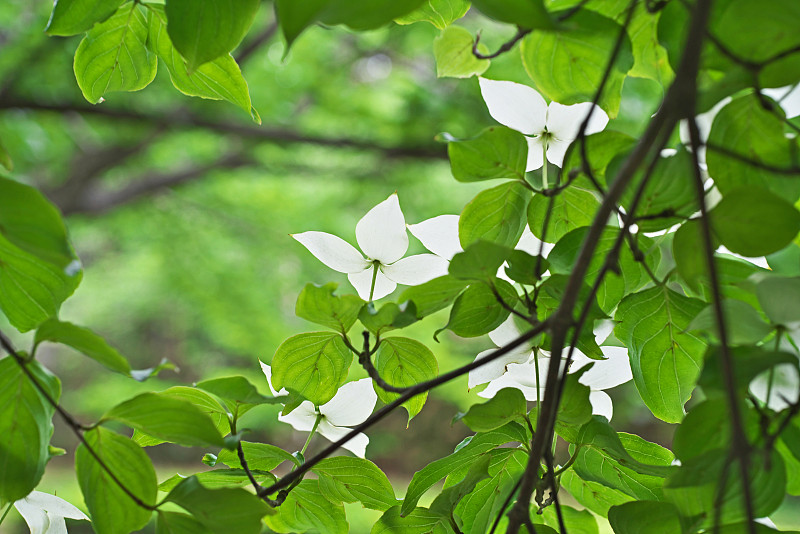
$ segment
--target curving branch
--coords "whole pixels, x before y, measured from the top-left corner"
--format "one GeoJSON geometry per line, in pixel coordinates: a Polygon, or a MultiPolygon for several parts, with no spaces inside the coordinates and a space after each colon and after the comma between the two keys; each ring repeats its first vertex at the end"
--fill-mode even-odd
{"type": "Polygon", "coordinates": [[[493,59],[511,50],[517,42],[532,31],[531,29],[526,29],[519,27],[515,35],[509,40],[501,45],[499,49],[493,53],[487,54],[482,54],[478,49],[481,36],[479,31],[476,37],[474,44],[473,42],[472,52],[475,57],[479,59],[493,59]]]}

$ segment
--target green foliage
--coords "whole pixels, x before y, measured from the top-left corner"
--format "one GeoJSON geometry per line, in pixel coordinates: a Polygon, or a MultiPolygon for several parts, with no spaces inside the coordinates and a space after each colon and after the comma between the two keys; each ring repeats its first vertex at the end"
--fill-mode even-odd
{"type": "MultiPolygon", "coordinates": [[[[800,8],[790,0],[718,0],[703,23],[706,3],[539,0],[277,0],[267,8],[256,0],[56,1],[46,24],[49,36],[84,35],[73,54],[76,84],[89,104],[154,84],[147,96],[119,95],[99,108],[68,103],[70,85],[45,73],[63,71],[62,55],[35,48],[25,24],[0,30],[14,51],[0,60],[7,83],[0,88],[1,166],[22,181],[0,176],[0,309],[8,325],[29,337],[0,335],[5,356],[0,362],[0,503],[31,500],[63,438],[53,434],[55,415],[77,436],[76,479],[97,534],[128,534],[154,521],[157,534],[281,532],[485,534],[496,527],[517,533],[527,512],[539,532],[600,533],[596,513],[617,533],[773,532],[751,520],[772,516],[800,490],[800,427],[798,423],[800,234],[796,91],[800,78],[800,8]],[[331,224],[341,206],[359,205],[401,174],[426,185],[423,193],[405,200],[397,232],[363,250],[403,292],[366,301],[317,276],[273,238],[296,230],[281,210],[301,205],[302,225],[331,224]],[[373,425],[401,405],[435,447],[452,413],[473,432],[447,456],[419,462],[402,501],[381,465],[404,465],[373,425]],[[61,212],[97,214],[131,200],[202,177],[217,166],[266,166],[234,184],[228,174],[107,218],[68,220],[86,233],[73,248],[61,212]],[[116,279],[103,260],[126,244],[145,251],[176,223],[162,212],[178,198],[190,240],[163,240],[168,253],[157,260],[145,254],[116,279]],[[173,445],[205,448],[193,474],[166,473],[159,486],[154,466],[173,445]],[[106,270],[106,293],[62,307],[83,279],[76,247],[96,272],[106,270]],[[231,103],[257,124],[243,125],[196,100],[178,105],[158,87],[167,77],[180,94],[231,103]],[[657,422],[654,435],[616,432],[608,401],[625,428],[643,430],[644,411],[674,426],[674,437],[657,422]],[[286,337],[293,292],[301,288],[294,314],[325,329],[286,337]],[[274,418],[310,435],[294,454],[272,427],[274,418]],[[162,355],[191,369],[163,387],[137,383],[173,366],[162,355]],[[492,118],[505,125],[481,129],[477,84],[461,80],[486,73],[480,84],[492,118]],[[141,316],[136,293],[150,291],[167,322],[141,316]],[[447,146],[451,186],[436,182],[446,150],[430,145],[436,131],[447,146]],[[641,399],[601,393],[631,376],[641,399]],[[274,351],[270,366],[262,365],[274,395],[256,381],[255,358],[274,351]],[[102,365],[88,368],[56,353],[67,346],[102,365]],[[750,259],[768,255],[769,270],[715,250],[721,245],[750,259]],[[368,529],[344,506],[355,502],[374,516],[368,529]],[[489,97],[489,80],[525,81],[503,85],[503,100],[489,97]],[[139,272],[173,272],[167,282],[155,284],[139,272]],[[112,331],[126,357],[93,331],[112,331]],[[91,324],[91,307],[107,310],[104,324],[91,324]],[[148,369],[132,369],[155,353],[162,363],[148,369]],[[687,141],[687,120],[698,127],[699,143],[687,141]],[[442,421],[415,419],[427,405],[442,421]],[[553,502],[568,493],[584,510],[553,502]],[[279,29],[285,42],[258,49],[279,29]],[[422,220],[421,212],[457,213],[461,215],[422,220]],[[62,404],[61,380],[42,366],[44,360],[66,379],[62,404]],[[206,137],[193,129],[225,131],[226,138],[206,137]],[[445,383],[447,403],[429,393],[445,383]],[[95,393],[102,375],[113,395],[95,393]],[[432,350],[421,341],[431,335],[442,344],[432,350]],[[331,456],[341,445],[357,456],[331,456]],[[68,409],[77,402],[85,409],[75,418],[68,409]],[[13,348],[32,337],[29,353],[13,348]],[[56,205],[24,181],[36,182],[56,205]],[[117,334],[128,329],[146,344],[117,334]],[[313,57],[302,73],[290,68],[313,57]],[[316,433],[335,444],[323,450],[316,433]],[[568,459],[554,441],[568,442],[568,459]],[[159,58],[167,70],[155,81],[159,58]]],[[[323,261],[356,284],[365,274],[362,254],[341,247],[323,261]]],[[[356,237],[380,233],[381,216],[356,227],[356,237]]]]}

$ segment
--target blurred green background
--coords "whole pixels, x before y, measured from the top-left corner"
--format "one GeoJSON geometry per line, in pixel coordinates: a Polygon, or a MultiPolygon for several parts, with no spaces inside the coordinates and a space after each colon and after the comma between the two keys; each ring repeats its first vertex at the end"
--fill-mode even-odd
{"type": "MultiPolygon", "coordinates": [[[[259,127],[232,105],[186,97],[173,89],[165,70],[141,93],[112,93],[104,103],[92,107],[83,100],[72,73],[72,56],[80,38],[48,38],[43,32],[51,6],[48,2],[6,1],[0,4],[0,138],[15,162],[13,178],[39,187],[65,212],[71,237],[85,268],[83,284],[63,308],[61,318],[94,329],[122,351],[136,368],[151,367],[166,357],[181,369],[141,384],[104,371],[99,364],[49,344],[40,349],[41,360],[64,381],[63,405],[85,422],[94,420],[114,404],[138,393],[225,375],[243,374],[268,393],[257,359],[269,361],[280,343],[292,334],[317,329],[294,316],[295,298],[306,282],[340,282],[340,291],[354,292],[343,275],[327,269],[288,235],[313,229],[334,233],[353,243],[355,223],[367,210],[397,190],[408,224],[446,213],[457,213],[485,185],[459,184],[451,178],[444,145],[433,139],[440,131],[466,138],[493,124],[481,99],[476,80],[437,79],[431,44],[439,31],[425,23],[355,34],[339,28],[312,28],[299,39],[284,61],[284,43],[275,30],[272,4],[266,1],[249,35],[236,52],[263,122],[259,127]]],[[[447,453],[470,432],[451,419],[478,397],[467,391],[465,378],[435,390],[423,412],[406,428],[405,413],[397,413],[370,431],[368,454],[402,489],[417,469],[447,453]]],[[[436,344],[431,333],[447,322],[441,313],[408,330],[435,350],[442,371],[464,364],[493,344],[486,338],[464,340],[445,333],[436,344]]],[[[672,429],[637,406],[638,396],[631,383],[610,392],[615,402],[615,427],[669,445],[672,429]]],[[[39,489],[83,506],[72,469],[76,439],[58,421],[53,443],[68,450],[68,455],[53,460],[39,489]]],[[[612,127],[637,135],[657,105],[662,90],[651,81],[627,79],[622,112],[612,127]]],[[[273,443],[291,451],[300,448],[306,436],[277,421],[274,407],[252,410],[242,424],[253,432],[246,439],[273,443]]],[[[163,445],[148,449],[162,479],[201,470],[203,451],[163,445]]],[[[514,31],[470,14],[462,23],[472,31],[483,28],[483,40],[492,50],[514,31]]],[[[515,53],[496,59],[486,76],[525,82],[527,78],[515,53]]],[[[347,510],[353,532],[368,532],[375,515],[355,505],[347,510]]],[[[4,533],[26,532],[14,510],[1,528],[4,533]]],[[[70,533],[90,532],[85,522],[71,522],[70,533]]],[[[17,346],[28,347],[32,336],[15,335],[17,346]]],[[[319,436],[311,445],[312,451],[325,443],[319,436]]],[[[412,253],[424,250],[412,237],[412,253]]]]}

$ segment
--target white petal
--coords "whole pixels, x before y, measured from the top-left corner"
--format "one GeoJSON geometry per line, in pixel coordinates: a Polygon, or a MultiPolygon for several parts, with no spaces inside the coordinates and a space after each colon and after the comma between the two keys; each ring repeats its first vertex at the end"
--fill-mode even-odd
{"type": "Polygon", "coordinates": [[[509,364],[507,367],[507,376],[517,383],[530,388],[534,390],[538,387],[544,390],[550,359],[540,354],[538,358],[538,379],[537,379],[535,359],[532,356],[527,362],[519,364],[509,364]]]}
{"type": "MultiPolygon", "coordinates": [[[[503,322],[500,326],[488,334],[489,337],[499,348],[510,342],[518,338],[521,334],[519,329],[511,316],[503,322]]],[[[526,349],[523,351],[527,354],[530,354],[530,350],[526,349]]]]}
{"type": "Polygon", "coordinates": [[[47,528],[49,528],[50,522],[46,512],[39,507],[27,503],[25,499],[16,501],[14,505],[29,527],[32,534],[44,534],[47,528]]]}
{"type": "Polygon", "coordinates": [[[790,86],[774,89],[765,89],[761,92],[777,101],[786,114],[786,118],[790,119],[800,115],[800,84],[794,87],[790,86]]]}
{"type": "Polygon", "coordinates": [[[262,370],[266,377],[268,384],[273,396],[288,395],[288,391],[284,388],[279,391],[275,390],[271,383],[271,369],[270,365],[266,364],[263,362],[259,361],[262,370]]]}
{"type": "MultiPolygon", "coordinates": [[[[373,268],[359,273],[352,273],[348,275],[348,279],[353,286],[357,291],[359,296],[364,300],[368,300],[370,296],[370,289],[372,284],[373,272],[373,268]]],[[[373,300],[377,300],[386,296],[394,291],[397,284],[386,277],[379,268],[375,280],[375,285],[372,297],[373,300]]]]}
{"type": "Polygon", "coordinates": [[[632,379],[632,374],[627,349],[623,347],[601,347],[602,352],[608,358],[604,360],[591,360],[585,356],[581,358],[576,357],[572,371],[579,369],[591,362],[593,366],[581,376],[580,383],[589,387],[594,390],[608,389],[627,382],[632,379]]]}
{"type": "MultiPolygon", "coordinates": [[[[527,225],[526,225],[518,243],[515,248],[528,253],[534,256],[539,255],[542,242],[531,232],[527,225]]],[[[555,245],[545,242],[541,253],[546,257],[555,245]]]]}
{"type": "Polygon", "coordinates": [[[567,106],[553,101],[548,108],[547,131],[560,140],[570,142],[576,138],[580,130],[581,125],[591,110],[591,116],[585,134],[589,135],[602,131],[606,126],[609,119],[607,114],[600,108],[589,102],[585,102],[567,106]]]}
{"type": "MultiPolygon", "coordinates": [[[[469,372],[468,381],[468,388],[471,389],[478,385],[497,379],[505,373],[507,365],[513,363],[521,363],[525,361],[530,357],[530,351],[526,349],[522,351],[513,351],[469,372]]],[[[477,361],[494,352],[497,349],[490,349],[479,353],[474,361],[477,361]]]]}
{"type": "Polygon", "coordinates": [[[279,415],[277,420],[289,424],[298,431],[311,431],[313,427],[317,417],[316,411],[313,404],[309,401],[304,401],[294,410],[286,415],[279,415]]]}
{"type": "Polygon", "coordinates": [[[610,421],[613,414],[613,404],[609,395],[602,391],[591,391],[589,397],[589,399],[593,409],[592,413],[595,415],[601,415],[606,417],[610,421]]]}
{"type": "Polygon", "coordinates": [[[455,254],[463,251],[458,236],[458,227],[459,215],[442,215],[420,222],[420,223],[407,226],[409,231],[424,245],[427,250],[445,259],[450,260],[455,254]]]}
{"type": "Polygon", "coordinates": [[[320,407],[320,411],[331,424],[337,426],[355,426],[366,420],[372,413],[378,397],[375,392],[370,377],[355,381],[347,383],[340,387],[333,399],[320,407]]]}
{"type": "Polygon", "coordinates": [[[404,216],[400,208],[398,197],[395,192],[385,200],[374,207],[363,217],[358,222],[356,228],[356,239],[362,251],[372,260],[377,260],[384,264],[390,264],[402,258],[408,248],[408,238],[404,216]]]}
{"type": "Polygon", "coordinates": [[[774,523],[772,520],[767,517],[761,517],[763,518],[758,518],[754,520],[757,523],[776,529],[778,528],[774,523]]]}
{"type": "Polygon", "coordinates": [[[544,158],[543,145],[540,137],[526,137],[528,148],[526,168],[526,172],[528,172],[539,169],[543,166],[544,158]]]}
{"type": "Polygon", "coordinates": [[[45,531],[45,534],[68,534],[65,521],[63,517],[53,517],[52,514],[48,514],[48,518],[50,522],[49,528],[45,531]]]}
{"type": "Polygon", "coordinates": [[[70,503],[54,495],[49,494],[37,491],[34,491],[22,500],[27,504],[47,511],[51,516],[55,516],[81,520],[89,520],[89,518],[79,509],[70,503]]]}
{"type": "Polygon", "coordinates": [[[794,365],[790,364],[781,364],[774,367],[773,384],[768,403],[767,400],[767,395],[769,379],[769,371],[762,373],[750,382],[749,388],[753,395],[759,400],[763,402],[767,402],[767,406],[771,409],[777,411],[783,410],[790,405],[786,402],[792,403],[797,402],[800,395],[800,378],[794,365]]]}
{"type": "Polygon", "coordinates": [[[562,167],[565,155],[572,141],[573,140],[561,140],[556,138],[552,138],[548,141],[547,154],[547,158],[549,162],[559,167],[562,167]]]}
{"type": "MultiPolygon", "coordinates": [[[[331,424],[322,419],[318,428],[319,434],[331,441],[334,442],[344,437],[351,429],[331,425],[331,424]]],[[[359,433],[342,445],[342,447],[350,451],[357,456],[361,458],[365,457],[366,446],[368,445],[369,441],[368,437],[363,433],[359,433]]]]}
{"type": "Polygon", "coordinates": [[[613,320],[609,319],[603,319],[596,321],[593,329],[593,333],[595,338],[595,344],[601,345],[610,335],[613,331],[615,324],[613,320]]]}
{"type": "MultiPolygon", "coordinates": [[[[507,375],[504,375],[490,382],[484,390],[478,393],[478,396],[485,398],[493,398],[496,394],[499,391],[506,388],[514,388],[520,390],[528,401],[537,402],[537,389],[520,384],[507,375]]],[[[544,395],[544,390],[542,390],[539,395],[538,399],[543,399],[544,395]]]]}
{"type": "Polygon", "coordinates": [[[547,104],[544,98],[534,89],[528,86],[509,81],[497,81],[479,77],[479,82],[482,95],[491,116],[500,123],[508,127],[528,135],[539,134],[544,130],[547,113],[547,104]]]}
{"type": "Polygon", "coordinates": [[[381,269],[386,276],[391,280],[400,284],[407,285],[418,285],[438,277],[448,274],[449,263],[445,258],[432,254],[420,254],[404,258],[390,265],[382,265],[381,269]]]}
{"type": "Polygon", "coordinates": [[[339,237],[327,233],[315,231],[310,231],[298,234],[292,234],[292,237],[302,244],[318,259],[327,266],[339,272],[346,273],[353,273],[362,271],[371,265],[357,249],[339,237]]]}

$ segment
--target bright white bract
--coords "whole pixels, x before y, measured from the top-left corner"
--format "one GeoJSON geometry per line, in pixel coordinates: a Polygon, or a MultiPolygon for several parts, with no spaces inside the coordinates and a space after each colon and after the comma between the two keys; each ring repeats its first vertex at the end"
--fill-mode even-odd
{"type": "Polygon", "coordinates": [[[400,208],[396,192],[371,209],[356,225],[356,240],[363,253],[339,237],[324,232],[310,231],[291,235],[306,247],[316,258],[329,267],[339,272],[348,274],[348,279],[361,297],[366,300],[380,299],[392,293],[398,284],[417,285],[447,273],[447,263],[434,254],[415,255],[403,258],[409,245],[404,216],[400,208]]]}
{"type": "MultiPolygon", "coordinates": [[[[488,382],[487,387],[477,395],[486,398],[491,398],[502,389],[510,387],[519,389],[529,401],[541,400],[544,395],[544,386],[550,359],[547,352],[538,350],[538,363],[532,350],[523,346],[512,351],[505,356],[469,372],[469,388],[488,382]]],[[[579,382],[591,389],[590,398],[594,414],[604,416],[610,420],[613,414],[613,407],[611,399],[603,390],[615,387],[633,379],[626,347],[603,346],[601,348],[606,360],[592,360],[576,349],[573,352],[573,361],[568,372],[574,372],[587,366],[593,364],[581,377],[579,382]]],[[[509,319],[488,335],[498,347],[502,347],[521,335],[512,318],[509,319]]],[[[604,342],[610,331],[603,322],[595,328],[595,337],[598,344],[604,342]]],[[[477,354],[476,361],[496,351],[492,349],[477,354]]],[[[565,348],[564,356],[569,349],[565,348]]]]}
{"type": "Polygon", "coordinates": [[[83,512],[68,502],[56,496],[38,491],[34,491],[22,499],[17,501],[13,504],[31,530],[31,534],[67,534],[65,518],[81,520],[90,520],[83,512]]]}
{"type": "MultiPolygon", "coordinates": [[[[313,430],[318,416],[321,416],[316,431],[331,442],[341,439],[355,426],[363,422],[371,415],[377,400],[377,395],[373,388],[371,379],[367,378],[344,384],[330,401],[316,408],[310,401],[304,401],[294,410],[288,414],[278,416],[279,421],[289,424],[298,431],[309,432],[313,430]]],[[[369,439],[364,433],[359,433],[341,446],[359,457],[364,458],[369,439]]],[[[262,362],[261,366],[273,395],[281,395],[289,393],[284,389],[276,392],[271,383],[271,367],[262,362]]]]}
{"type": "Polygon", "coordinates": [[[600,108],[589,102],[580,103],[568,106],[553,102],[548,105],[543,97],[533,88],[510,81],[501,81],[479,78],[482,96],[492,117],[500,123],[525,135],[528,142],[527,172],[543,167],[545,148],[548,161],[561,168],[568,147],[577,137],[582,123],[591,112],[585,133],[588,135],[602,131],[608,123],[608,115],[600,108]]]}

